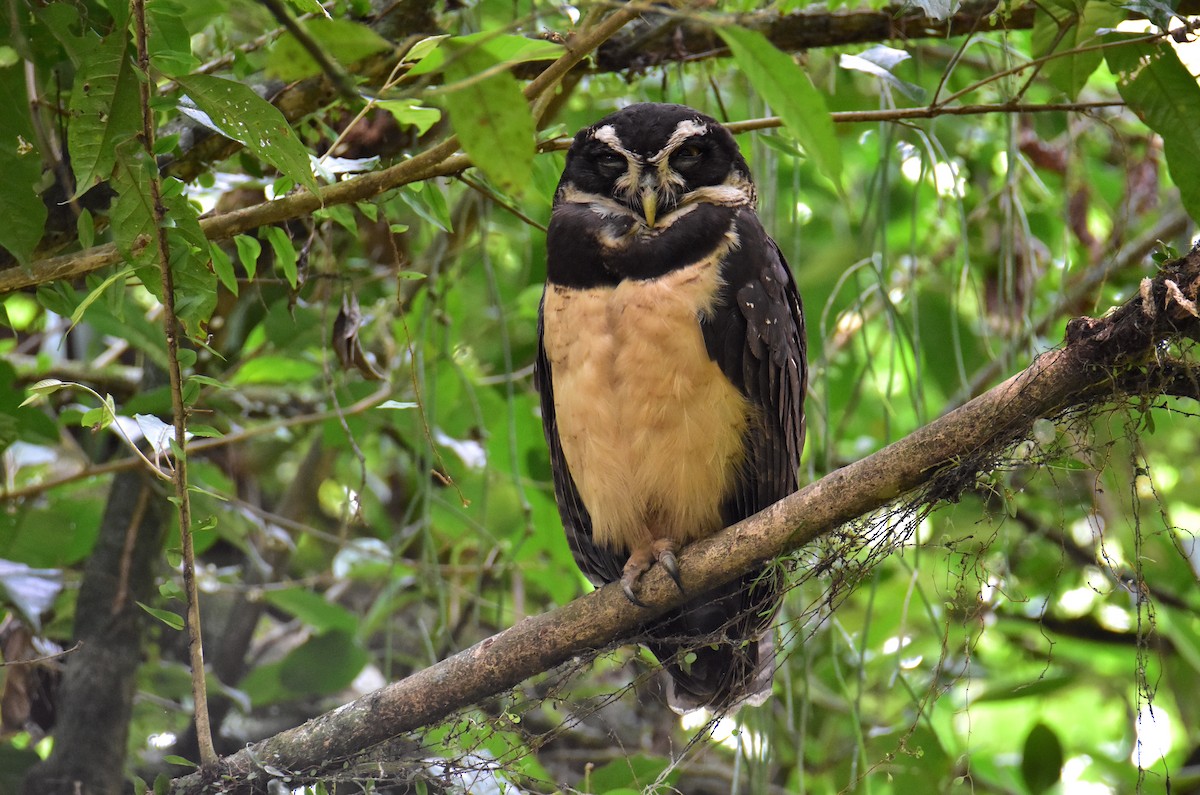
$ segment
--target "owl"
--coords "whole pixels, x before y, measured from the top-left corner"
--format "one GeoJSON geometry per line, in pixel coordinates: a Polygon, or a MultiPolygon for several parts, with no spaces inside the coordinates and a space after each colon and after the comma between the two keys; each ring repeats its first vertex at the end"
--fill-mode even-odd
{"type": "Polygon", "coordinates": [[[539,314],[539,348],[535,372],[559,511],[576,564],[596,587],[618,581],[635,610],[639,577],[657,563],[688,596],[683,605],[644,626],[644,642],[664,666],[668,704],[680,713],[702,708],[721,713],[768,697],[774,670],[773,622],[786,584],[778,568],[764,565],[712,591],[689,593],[680,575],[676,556],[683,547],[752,515],[795,491],[805,428],[803,408],[807,379],[803,308],[789,267],[755,212],[756,192],[747,164],[732,134],[713,118],[678,104],[635,104],[606,117],[575,135],[557,191],[547,234],[547,278],[539,314]]]}

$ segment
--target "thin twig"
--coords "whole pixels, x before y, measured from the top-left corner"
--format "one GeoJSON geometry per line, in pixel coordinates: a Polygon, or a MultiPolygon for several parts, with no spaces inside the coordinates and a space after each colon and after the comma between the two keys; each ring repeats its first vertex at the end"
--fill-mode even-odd
{"type": "MultiPolygon", "coordinates": [[[[218,759],[212,740],[209,721],[198,595],[195,579],[195,556],[192,535],[190,495],[187,472],[187,408],[183,398],[183,381],[179,355],[179,339],[181,328],[175,309],[174,281],[167,235],[166,211],[162,198],[159,172],[155,169],[149,181],[157,256],[162,276],[162,302],[175,435],[176,460],[173,475],[183,554],[183,577],[187,603],[187,623],[194,704],[194,717],[202,769],[214,769],[218,759]]],[[[146,154],[153,162],[156,127],[151,103],[153,84],[150,79],[145,0],[133,0],[138,66],[145,78],[139,81],[143,144],[146,154]]]]}
{"type": "MultiPolygon", "coordinates": [[[[188,449],[193,453],[207,452],[281,430],[322,423],[339,415],[334,409],[308,414],[286,418],[221,436],[201,439],[190,444],[188,449]]],[[[94,466],[86,467],[77,472],[49,481],[0,493],[0,503],[26,499],[82,479],[102,476],[135,468],[141,462],[138,458],[129,457],[94,466]]],[[[392,387],[388,385],[340,411],[345,416],[361,413],[377,406],[391,395],[392,387]]]]}
{"type": "Polygon", "coordinates": [[[260,0],[275,18],[310,55],[324,74],[328,77],[343,100],[352,104],[359,104],[362,100],[357,90],[354,81],[338,63],[334,61],[290,12],[285,4],[279,0],[260,0]]]}
{"type": "Polygon", "coordinates": [[[58,652],[31,659],[6,661],[0,662],[0,668],[11,666],[28,665],[57,659],[78,651],[84,645],[84,641],[77,641],[72,647],[58,652]]]}

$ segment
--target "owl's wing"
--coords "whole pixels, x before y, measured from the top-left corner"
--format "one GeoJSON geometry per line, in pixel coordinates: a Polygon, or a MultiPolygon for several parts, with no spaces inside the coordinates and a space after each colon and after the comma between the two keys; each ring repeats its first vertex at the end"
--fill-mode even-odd
{"type": "Polygon", "coordinates": [[[723,518],[728,526],[755,513],[797,490],[797,471],[805,433],[804,406],[807,375],[803,309],[791,272],[776,243],[767,235],[753,210],[743,209],[735,222],[740,245],[726,257],[722,273],[725,283],[716,311],[700,320],[709,355],[756,410],[746,434],[746,461],[739,486],[726,501],[723,518]]]}
{"type": "Polygon", "coordinates": [[[539,305],[538,332],[538,348],[533,379],[539,394],[545,436],[548,445],[555,489],[555,495],[569,546],[577,565],[595,587],[620,579],[624,560],[594,543],[591,518],[579,494],[563,452],[556,419],[551,366],[543,342],[544,326],[543,307],[539,305]]]}

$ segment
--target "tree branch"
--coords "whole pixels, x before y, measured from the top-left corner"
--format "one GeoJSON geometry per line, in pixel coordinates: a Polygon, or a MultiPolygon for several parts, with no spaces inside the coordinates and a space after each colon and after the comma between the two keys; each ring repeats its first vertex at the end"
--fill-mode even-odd
{"type": "MultiPolygon", "coordinates": [[[[644,623],[687,599],[739,576],[766,561],[796,549],[920,487],[928,500],[954,499],[1011,444],[1025,437],[1033,422],[1079,404],[1081,394],[1096,404],[1112,398],[1114,380],[1153,356],[1158,344],[1200,331],[1200,321],[1188,307],[1200,291],[1200,247],[1164,268],[1142,294],[1100,319],[1077,319],[1068,325],[1066,346],[1045,354],[999,386],[868,457],[836,471],[743,522],[687,547],[679,557],[686,598],[657,566],[645,576],[639,595],[649,608],[633,608],[618,587],[607,586],[546,613],[532,617],[420,672],[221,760],[221,773],[235,783],[229,792],[251,792],[267,784],[260,774],[257,786],[244,782],[264,764],[287,771],[332,769],[367,746],[434,723],[454,712],[573,658],[632,635],[644,623]]],[[[177,795],[201,792],[206,783],[199,773],[176,780],[173,791],[177,795]]]]}

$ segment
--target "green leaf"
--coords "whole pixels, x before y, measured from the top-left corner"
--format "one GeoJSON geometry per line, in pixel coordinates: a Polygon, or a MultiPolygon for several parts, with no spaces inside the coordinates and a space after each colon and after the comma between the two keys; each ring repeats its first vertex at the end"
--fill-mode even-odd
{"type": "Polygon", "coordinates": [[[322,596],[303,588],[290,589],[268,592],[264,597],[267,602],[291,614],[309,626],[321,632],[329,630],[339,630],[351,635],[355,632],[358,622],[357,618],[343,607],[330,602],[322,596]]]}
{"type": "Polygon", "coordinates": [[[249,384],[280,383],[297,383],[306,382],[320,374],[321,368],[319,364],[300,358],[284,356],[260,356],[245,363],[237,372],[231,381],[234,386],[249,384]]]}
{"type": "Polygon", "coordinates": [[[247,86],[231,81],[206,75],[194,74],[176,78],[194,107],[181,103],[182,112],[214,127],[228,137],[239,142],[298,184],[302,184],[315,193],[318,189],[312,170],[308,153],[280,111],[247,86]]]}
{"type": "MultiPolygon", "coordinates": [[[[1104,53],[1110,70],[1117,75],[1118,90],[1130,109],[1163,139],[1163,148],[1171,178],[1179,189],[1184,207],[1193,219],[1200,219],[1200,86],[1180,61],[1174,49],[1165,42],[1132,42],[1107,48],[1104,53]]],[[[1127,42],[1140,36],[1115,33],[1105,37],[1105,43],[1127,42]]]]}
{"type": "Polygon", "coordinates": [[[233,295],[237,296],[239,288],[235,271],[231,259],[221,246],[214,242],[210,246],[210,253],[213,269],[219,280],[233,295]]]}
{"type": "Polygon", "coordinates": [[[72,327],[79,323],[87,309],[115,282],[123,281],[131,275],[131,269],[126,267],[119,269],[106,278],[90,291],[88,295],[78,304],[70,317],[72,327]]]}
{"type": "Polygon", "coordinates": [[[294,692],[324,694],[335,692],[348,685],[368,662],[368,655],[353,639],[349,633],[340,631],[330,631],[313,638],[289,654],[283,661],[280,672],[281,683],[294,692]]]}
{"type": "Polygon", "coordinates": [[[265,231],[274,252],[277,265],[283,270],[285,277],[293,290],[298,286],[298,272],[297,268],[298,256],[292,241],[281,227],[267,227],[265,231]]]}
{"type": "MultiPolygon", "coordinates": [[[[638,753],[618,759],[596,768],[590,775],[589,782],[591,792],[608,793],[626,791],[640,793],[658,781],[659,777],[671,766],[671,761],[664,757],[638,753]]],[[[671,784],[678,776],[680,771],[676,770],[667,775],[666,783],[671,784]]]]}
{"type": "Polygon", "coordinates": [[[239,259],[247,273],[249,280],[253,281],[256,275],[258,258],[261,254],[262,248],[260,241],[256,238],[245,234],[235,236],[234,240],[239,259]]]}
{"type": "Polygon", "coordinates": [[[175,289],[175,311],[188,334],[193,338],[202,339],[206,336],[204,329],[216,306],[217,294],[217,276],[210,266],[210,245],[199,224],[197,208],[188,201],[178,180],[166,178],[161,186],[166,213],[165,222],[175,289]]]}
{"type": "Polygon", "coordinates": [[[328,13],[318,0],[290,0],[291,3],[300,13],[307,14],[328,15],[328,13]]]}
{"type": "Polygon", "coordinates": [[[198,764],[181,756],[172,754],[168,754],[163,757],[163,761],[164,761],[170,764],[195,768],[199,768],[198,764]]]}
{"type": "Polygon", "coordinates": [[[290,652],[284,659],[276,663],[261,665],[254,669],[243,679],[240,688],[249,695],[255,706],[286,701],[306,696],[329,694],[337,691],[351,683],[369,660],[367,653],[346,632],[331,631],[310,639],[290,652]]]}
{"type": "Polygon", "coordinates": [[[184,619],[174,612],[151,607],[140,601],[136,602],[143,610],[169,627],[176,630],[181,630],[185,627],[184,619]]]}
{"type": "MultiPolygon", "coordinates": [[[[1039,58],[1055,52],[1062,53],[1099,42],[1097,31],[1102,28],[1114,27],[1125,15],[1120,8],[1102,0],[1052,0],[1052,2],[1037,5],[1032,36],[1032,55],[1039,58]]],[[[1099,66],[1104,56],[1100,49],[1063,56],[1049,61],[1043,65],[1042,72],[1052,84],[1073,99],[1077,97],[1090,76],[1099,66]]]]}
{"type": "MultiPolygon", "coordinates": [[[[349,66],[373,54],[391,49],[391,43],[367,26],[347,19],[333,19],[320,17],[302,22],[304,30],[321,46],[322,51],[344,66],[349,66]]],[[[321,69],[306,49],[289,33],[279,38],[271,48],[266,65],[268,73],[285,81],[294,81],[320,73],[321,69]]]]}
{"type": "Polygon", "coordinates": [[[80,213],[77,219],[77,234],[79,239],[80,247],[84,249],[91,248],[94,243],[95,235],[95,230],[94,219],[90,211],[85,208],[81,208],[80,213]]]}
{"type": "Polygon", "coordinates": [[[470,45],[452,46],[452,39],[443,46],[458,51],[446,71],[447,79],[458,86],[443,97],[452,123],[463,148],[475,164],[502,192],[519,196],[530,181],[535,151],[535,125],[527,103],[515,78],[506,70],[481,76],[501,63],[485,51],[470,45]]]}
{"type": "Polygon", "coordinates": [[[379,100],[375,104],[392,115],[401,126],[411,125],[417,128],[418,134],[423,135],[435,124],[441,119],[441,110],[423,106],[418,100],[411,99],[407,100],[379,100]]]}
{"type": "Polygon", "coordinates": [[[411,78],[436,71],[468,49],[485,54],[493,64],[513,65],[524,62],[540,60],[555,60],[563,54],[562,45],[544,40],[509,34],[498,35],[490,30],[458,37],[430,37],[417,44],[409,54],[409,59],[419,61],[408,73],[411,78]]]}
{"type": "Polygon", "coordinates": [[[138,83],[131,61],[130,43],[126,29],[120,25],[98,45],[85,51],[82,64],[73,84],[70,107],[71,121],[67,133],[72,168],[77,182],[74,197],[78,197],[98,182],[108,178],[115,164],[118,152],[124,146],[134,146],[132,139],[141,126],[138,83]]]}
{"type": "Polygon", "coordinates": [[[161,274],[156,267],[151,267],[156,247],[150,242],[154,227],[153,205],[150,190],[150,181],[154,176],[153,166],[140,152],[130,151],[121,156],[113,175],[112,183],[118,194],[110,211],[110,221],[113,228],[115,245],[129,263],[133,264],[148,290],[161,299],[161,274]]]}
{"type": "Polygon", "coordinates": [[[420,182],[404,186],[395,194],[421,218],[443,231],[452,232],[452,224],[447,203],[441,191],[435,183],[420,182]]]}
{"type": "Polygon", "coordinates": [[[717,31],[726,41],[739,65],[755,89],[781,117],[788,130],[792,132],[820,172],[841,192],[842,159],[832,120],[823,97],[813,86],[806,73],[787,55],[780,51],[759,32],[737,27],[721,27],[717,31]]]}
{"type": "Polygon", "coordinates": [[[186,5],[178,0],[156,0],[146,5],[146,18],[148,29],[147,43],[152,67],[171,77],[188,73],[199,66],[199,60],[192,54],[190,34],[184,22],[184,16],[188,9],[186,5]]]}
{"type": "Polygon", "coordinates": [[[1039,722],[1031,730],[1025,741],[1020,770],[1023,780],[1032,795],[1040,795],[1055,785],[1060,779],[1064,756],[1062,745],[1056,733],[1048,726],[1039,722]]]}
{"type": "Polygon", "coordinates": [[[4,175],[3,184],[0,188],[0,214],[6,221],[0,225],[0,246],[7,250],[22,264],[28,264],[36,245],[42,236],[48,210],[34,188],[42,176],[41,158],[34,144],[36,140],[30,116],[23,70],[14,68],[0,69],[0,106],[7,110],[0,114],[0,174],[4,175]]]}

